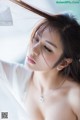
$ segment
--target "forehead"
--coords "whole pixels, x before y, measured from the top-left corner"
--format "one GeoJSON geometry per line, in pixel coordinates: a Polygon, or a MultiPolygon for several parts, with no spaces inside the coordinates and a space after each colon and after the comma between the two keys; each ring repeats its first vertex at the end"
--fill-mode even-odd
{"type": "Polygon", "coordinates": [[[36,30],[35,34],[42,36],[46,35],[50,37],[52,36],[53,38],[54,35],[58,35],[57,36],[60,40],[60,35],[57,28],[53,27],[50,26],[49,23],[45,23],[43,24],[36,30]]]}
{"type": "Polygon", "coordinates": [[[47,40],[55,44],[58,48],[62,48],[63,46],[61,40],[60,34],[57,29],[58,28],[54,28],[53,26],[53,28],[48,25],[49,24],[45,24],[43,25],[36,31],[36,35],[39,35],[42,39],[47,40]]]}

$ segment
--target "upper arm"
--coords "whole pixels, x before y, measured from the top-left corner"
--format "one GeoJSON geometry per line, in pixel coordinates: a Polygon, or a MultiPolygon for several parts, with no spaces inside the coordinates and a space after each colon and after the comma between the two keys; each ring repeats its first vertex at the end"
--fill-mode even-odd
{"type": "Polygon", "coordinates": [[[69,98],[69,100],[73,113],[77,116],[78,120],[80,120],[80,86],[77,86],[77,87],[70,91],[69,98]]]}

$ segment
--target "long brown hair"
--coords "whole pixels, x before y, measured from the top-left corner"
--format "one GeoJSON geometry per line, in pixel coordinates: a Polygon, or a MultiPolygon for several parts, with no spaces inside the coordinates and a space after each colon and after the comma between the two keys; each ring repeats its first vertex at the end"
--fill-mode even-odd
{"type": "Polygon", "coordinates": [[[30,5],[21,1],[22,0],[9,0],[31,11],[45,18],[42,23],[41,23],[33,30],[32,35],[33,36],[37,30],[38,30],[40,26],[45,25],[47,23],[49,28],[52,30],[55,28],[59,33],[61,37],[61,41],[63,45],[63,57],[62,55],[58,61],[57,60],[56,66],[65,58],[70,58],[72,59],[72,63],[70,64],[65,68],[61,71],[60,70],[60,74],[67,76],[72,78],[72,80],[78,83],[80,83],[80,26],[76,19],[75,20],[74,16],[66,14],[52,15],[38,9],[37,9],[30,5]]]}

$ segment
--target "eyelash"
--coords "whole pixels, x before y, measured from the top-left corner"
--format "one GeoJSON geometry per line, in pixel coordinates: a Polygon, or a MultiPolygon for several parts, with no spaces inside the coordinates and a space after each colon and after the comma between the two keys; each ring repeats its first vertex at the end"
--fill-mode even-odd
{"type": "MultiPolygon", "coordinates": [[[[44,47],[48,52],[52,52],[53,51],[48,48],[49,47],[44,46],[44,47]]],[[[39,42],[39,39],[38,38],[34,38],[36,42],[39,42]]]]}
{"type": "Polygon", "coordinates": [[[48,52],[52,52],[52,50],[51,50],[45,46],[44,47],[48,52]]]}
{"type": "Polygon", "coordinates": [[[39,42],[39,39],[34,37],[32,40],[32,42],[39,42]]]}

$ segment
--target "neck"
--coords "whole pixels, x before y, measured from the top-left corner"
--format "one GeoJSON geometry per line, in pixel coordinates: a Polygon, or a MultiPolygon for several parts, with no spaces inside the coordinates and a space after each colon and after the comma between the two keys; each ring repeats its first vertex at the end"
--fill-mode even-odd
{"type": "Polygon", "coordinates": [[[46,91],[50,89],[55,89],[59,87],[63,80],[62,77],[53,71],[44,72],[36,71],[35,71],[33,76],[33,80],[34,84],[38,89],[38,90],[42,91],[40,92],[46,91]]]}

